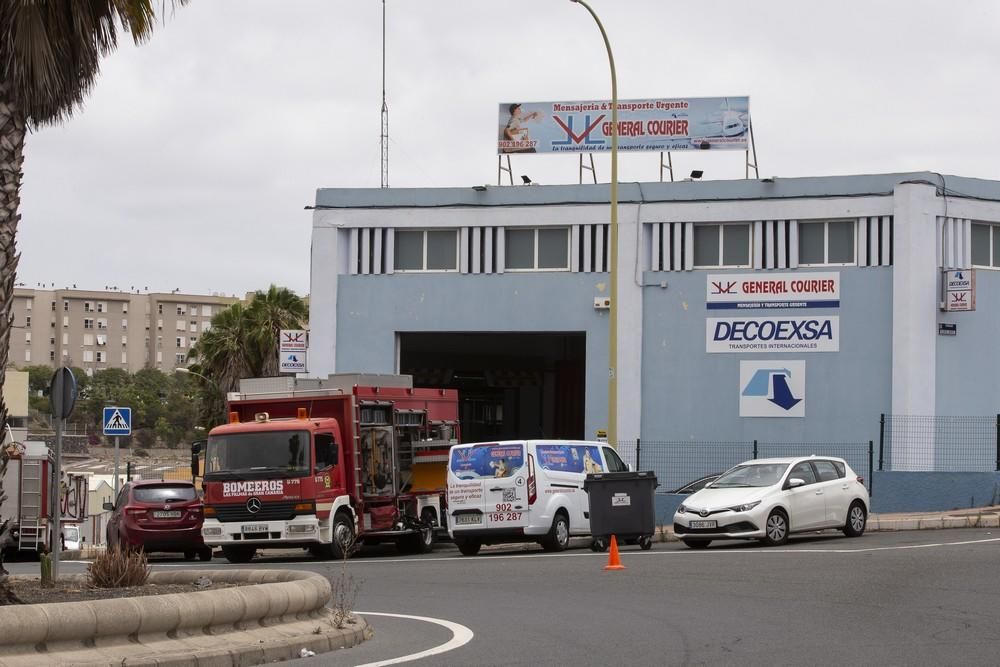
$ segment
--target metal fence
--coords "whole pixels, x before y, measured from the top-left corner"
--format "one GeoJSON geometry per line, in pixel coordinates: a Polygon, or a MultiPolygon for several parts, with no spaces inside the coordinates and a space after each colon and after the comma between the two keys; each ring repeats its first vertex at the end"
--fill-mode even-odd
{"type": "Polygon", "coordinates": [[[878,469],[897,471],[928,471],[975,472],[1000,471],[1000,416],[923,416],[882,414],[880,424],[878,469]]]}
{"type": "Polygon", "coordinates": [[[822,455],[843,458],[856,473],[863,476],[871,493],[874,463],[874,442],[832,443],[782,443],[758,441],[727,442],[709,441],[659,441],[633,440],[618,442],[618,452],[635,470],[651,470],[655,472],[660,492],[671,491],[707,475],[720,473],[737,464],[750,459],[822,455]]]}
{"type": "Polygon", "coordinates": [[[131,460],[125,462],[126,481],[143,480],[164,480],[191,481],[191,469],[189,464],[142,462],[131,460]]]}

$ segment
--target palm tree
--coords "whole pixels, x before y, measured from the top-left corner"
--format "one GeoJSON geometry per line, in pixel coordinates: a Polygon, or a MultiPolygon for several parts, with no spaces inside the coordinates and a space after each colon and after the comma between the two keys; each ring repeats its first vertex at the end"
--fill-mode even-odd
{"type": "Polygon", "coordinates": [[[308,318],[308,310],[303,300],[287,288],[280,288],[272,284],[266,292],[259,291],[255,293],[248,310],[252,335],[253,354],[254,360],[260,364],[254,367],[258,371],[258,377],[270,377],[278,375],[279,366],[278,355],[278,340],[281,329],[301,329],[308,318]]]}
{"type": "Polygon", "coordinates": [[[196,362],[198,372],[211,378],[223,392],[237,391],[240,379],[254,376],[259,364],[249,343],[253,337],[247,308],[241,303],[236,303],[218,313],[212,318],[210,329],[204,333],[190,350],[188,356],[189,361],[196,362]]]}
{"type": "MultiPolygon", "coordinates": [[[[3,0],[0,4],[0,390],[8,359],[14,285],[19,256],[16,250],[16,238],[25,135],[28,129],[65,121],[81,103],[96,80],[101,58],[116,50],[119,31],[127,32],[137,45],[151,37],[155,20],[153,0],[3,0]]],[[[0,391],[0,426],[6,423],[7,411],[0,391]]],[[[188,0],[172,0],[171,5],[185,4],[188,0]]]]}

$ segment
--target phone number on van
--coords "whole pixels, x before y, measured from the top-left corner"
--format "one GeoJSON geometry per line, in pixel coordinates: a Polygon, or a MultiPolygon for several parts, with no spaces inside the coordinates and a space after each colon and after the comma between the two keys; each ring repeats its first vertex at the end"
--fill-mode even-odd
{"type": "Polygon", "coordinates": [[[493,522],[520,521],[522,512],[511,511],[512,507],[511,503],[499,503],[495,506],[497,511],[489,515],[489,520],[493,522]]]}

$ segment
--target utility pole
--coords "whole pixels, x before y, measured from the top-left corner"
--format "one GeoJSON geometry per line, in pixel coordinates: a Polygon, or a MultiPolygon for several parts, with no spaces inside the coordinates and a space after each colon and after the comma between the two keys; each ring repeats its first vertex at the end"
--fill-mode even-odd
{"type": "Polygon", "coordinates": [[[388,109],[386,97],[386,9],[385,0],[382,0],[382,95],[381,118],[381,133],[380,137],[381,155],[381,188],[389,188],[388,155],[388,109]]]}

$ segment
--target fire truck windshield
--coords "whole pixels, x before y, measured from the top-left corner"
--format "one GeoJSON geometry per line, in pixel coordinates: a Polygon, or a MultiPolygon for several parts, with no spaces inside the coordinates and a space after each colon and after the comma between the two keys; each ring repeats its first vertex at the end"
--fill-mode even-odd
{"type": "Polygon", "coordinates": [[[277,474],[287,477],[299,477],[308,475],[310,468],[310,434],[306,431],[267,431],[263,432],[230,434],[209,437],[206,450],[205,479],[264,478],[277,474]]]}

